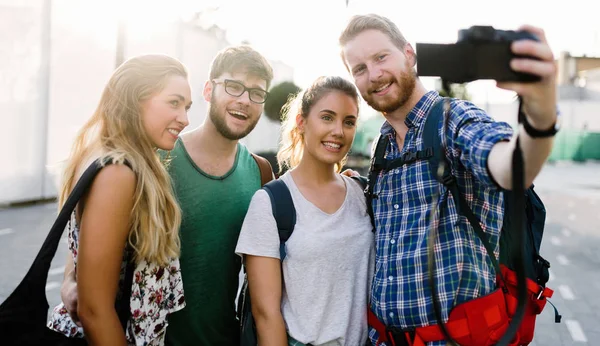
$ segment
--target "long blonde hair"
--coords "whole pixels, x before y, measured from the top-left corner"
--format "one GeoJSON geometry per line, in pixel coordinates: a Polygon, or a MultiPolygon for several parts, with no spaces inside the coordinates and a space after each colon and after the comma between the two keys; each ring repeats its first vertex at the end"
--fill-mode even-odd
{"type": "Polygon", "coordinates": [[[64,204],[76,182],[78,172],[88,159],[93,159],[96,152],[100,152],[100,158],[103,164],[111,160],[115,163],[128,163],[137,177],[128,242],[134,250],[134,255],[137,262],[144,260],[166,266],[171,259],[179,256],[180,250],[179,229],[181,221],[181,212],[176,200],[169,175],[154,146],[144,130],[141,117],[141,102],[150,98],[154,93],[159,92],[165,87],[169,78],[173,76],[188,78],[187,70],[178,60],[164,55],[143,55],[129,59],[116,69],[104,89],[98,106],[92,116],[83,126],[76,137],[63,174],[63,182],[59,199],[59,207],[64,204]]]}
{"type": "MultiPolygon", "coordinates": [[[[353,84],[344,78],[336,76],[323,76],[318,78],[306,89],[289,98],[282,110],[283,118],[281,142],[280,148],[277,154],[277,159],[280,169],[280,173],[285,169],[294,169],[300,162],[304,153],[303,135],[298,129],[296,121],[296,115],[300,114],[306,120],[313,106],[322,98],[332,91],[339,91],[351,97],[359,103],[357,90],[353,84]]],[[[337,173],[341,172],[343,167],[346,162],[347,156],[335,164],[335,169],[337,173]]]]}

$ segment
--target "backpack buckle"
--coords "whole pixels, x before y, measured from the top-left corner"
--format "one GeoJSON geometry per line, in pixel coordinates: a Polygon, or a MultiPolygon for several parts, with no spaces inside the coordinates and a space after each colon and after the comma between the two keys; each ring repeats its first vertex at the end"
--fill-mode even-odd
{"type": "Polygon", "coordinates": [[[433,148],[429,147],[428,147],[423,151],[423,155],[422,153],[424,159],[429,159],[427,158],[433,157],[434,153],[433,152],[433,148]]]}
{"type": "Polygon", "coordinates": [[[536,296],[536,300],[542,300],[544,298],[545,288],[541,286],[539,286],[539,292],[536,296]]]}
{"type": "Polygon", "coordinates": [[[447,186],[452,184],[455,181],[453,175],[451,174],[447,174],[445,171],[441,179],[443,184],[447,186]]]}
{"type": "Polygon", "coordinates": [[[405,328],[405,329],[397,327],[386,327],[386,335],[388,339],[394,346],[411,346],[415,338],[416,332],[414,328],[405,328]]]}
{"type": "Polygon", "coordinates": [[[553,290],[550,289],[546,287],[540,285],[540,291],[537,295],[537,300],[543,300],[549,298],[551,298],[553,294],[553,290]]]}
{"type": "Polygon", "coordinates": [[[382,158],[380,159],[375,159],[372,166],[373,167],[372,170],[374,172],[387,171],[388,161],[382,158]]]}
{"type": "Polygon", "coordinates": [[[403,163],[407,164],[416,161],[417,157],[417,154],[418,153],[409,151],[402,154],[402,159],[403,163]]]}

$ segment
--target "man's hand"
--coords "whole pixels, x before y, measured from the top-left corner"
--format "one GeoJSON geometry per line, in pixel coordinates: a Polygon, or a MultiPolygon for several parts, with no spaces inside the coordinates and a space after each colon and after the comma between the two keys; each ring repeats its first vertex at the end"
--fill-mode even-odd
{"type": "Polygon", "coordinates": [[[497,83],[498,87],[506,90],[510,90],[515,92],[522,97],[524,113],[528,118],[530,124],[537,130],[547,130],[556,122],[557,112],[556,80],[557,68],[551,48],[548,44],[543,30],[534,26],[525,25],[519,29],[527,31],[535,35],[539,38],[539,42],[531,40],[519,40],[512,43],[511,48],[513,54],[529,56],[540,60],[525,58],[516,58],[511,61],[511,68],[515,71],[537,75],[541,77],[541,81],[533,83],[521,83],[509,82],[497,83]]]}
{"type": "MultiPolygon", "coordinates": [[[[541,131],[550,130],[557,120],[557,104],[556,75],[557,69],[552,52],[548,44],[543,30],[530,26],[524,26],[519,29],[527,31],[537,36],[540,41],[528,40],[519,40],[511,43],[511,49],[514,54],[526,56],[534,58],[516,58],[511,61],[511,68],[515,71],[541,76],[541,81],[533,83],[520,83],[512,82],[496,83],[499,88],[513,91],[521,96],[523,109],[528,122],[533,128],[541,131]]],[[[499,142],[494,145],[488,157],[488,168],[494,180],[503,188],[508,190],[512,189],[512,164],[506,165],[511,161],[518,137],[523,152],[525,188],[529,187],[539,173],[551,151],[554,137],[533,138],[525,131],[512,138],[510,142],[499,142]]]]}
{"type": "Polygon", "coordinates": [[[72,267],[67,265],[64,279],[62,283],[60,292],[61,294],[61,299],[66,309],[69,313],[71,318],[78,326],[82,326],[77,314],[77,305],[78,300],[77,289],[77,285],[75,277],[75,272],[72,267]]]}
{"type": "Polygon", "coordinates": [[[351,169],[347,169],[342,172],[340,173],[348,177],[356,176],[360,176],[360,174],[358,172],[351,169]]]}

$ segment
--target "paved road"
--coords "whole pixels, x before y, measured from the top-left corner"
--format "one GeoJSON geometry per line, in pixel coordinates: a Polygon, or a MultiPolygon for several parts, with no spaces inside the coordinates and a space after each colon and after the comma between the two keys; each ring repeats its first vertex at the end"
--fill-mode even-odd
{"type": "MultiPolygon", "coordinates": [[[[42,244],[56,217],[57,207],[55,203],[45,204],[0,210],[0,301],[4,300],[16,286],[27,272],[42,244]]],[[[65,232],[56,255],[52,264],[47,283],[47,295],[50,306],[57,304],[60,300],[58,289],[63,273],[65,260],[68,252],[65,232]]]]}
{"type": "Polygon", "coordinates": [[[538,319],[535,345],[577,345],[581,344],[600,345],[600,297],[597,293],[600,288],[600,163],[590,164],[559,164],[546,166],[536,181],[537,189],[546,206],[548,213],[548,219],[541,251],[543,256],[551,262],[551,280],[548,285],[556,291],[551,301],[556,305],[563,317],[563,324],[554,324],[553,311],[549,305],[538,319]]]}
{"type": "MultiPolygon", "coordinates": [[[[556,291],[552,300],[563,317],[563,323],[554,324],[554,312],[549,304],[538,318],[534,345],[600,345],[600,270],[600,195],[600,163],[585,164],[556,164],[546,166],[536,181],[536,189],[545,203],[548,211],[548,218],[541,253],[551,262],[551,280],[548,285],[556,291]]],[[[8,295],[24,275],[41,245],[56,215],[56,203],[0,210],[0,302],[8,295]]],[[[67,245],[63,238],[47,281],[47,296],[51,307],[59,302],[59,285],[67,252],[67,245]]]]}

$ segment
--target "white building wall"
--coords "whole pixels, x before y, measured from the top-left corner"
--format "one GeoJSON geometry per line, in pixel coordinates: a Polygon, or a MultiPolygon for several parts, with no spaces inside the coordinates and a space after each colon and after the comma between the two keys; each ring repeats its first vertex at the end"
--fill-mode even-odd
{"type": "Polygon", "coordinates": [[[594,91],[599,92],[600,92],[600,68],[588,71],[584,74],[585,82],[585,87],[594,91]]]}
{"type": "Polygon", "coordinates": [[[56,197],[63,161],[67,159],[75,136],[84,123],[91,117],[97,106],[103,90],[115,67],[117,21],[108,13],[95,11],[84,3],[76,0],[53,0],[52,5],[52,16],[50,56],[50,71],[48,116],[46,158],[46,178],[42,198],[56,197]],[[92,21],[84,21],[90,16],[94,16],[92,21]]]}
{"type": "MultiPolygon", "coordinates": [[[[63,161],[68,157],[74,137],[83,124],[94,112],[104,87],[115,67],[117,38],[117,21],[113,13],[101,10],[102,3],[93,3],[76,0],[0,0],[0,144],[4,150],[0,171],[0,204],[56,197],[63,161]],[[44,17],[43,10],[50,3],[51,16],[44,17]]],[[[203,122],[207,113],[207,105],[202,95],[210,64],[218,51],[229,45],[224,32],[217,28],[202,28],[196,25],[175,22],[149,31],[130,23],[127,31],[124,58],[147,53],[163,53],[179,58],[189,70],[194,105],[189,112],[191,130],[203,122]]],[[[251,150],[276,149],[279,125],[263,117],[255,130],[245,141],[251,150]]],[[[272,62],[275,72],[274,84],[284,80],[293,80],[293,69],[280,62],[272,62]]]]}
{"type": "Polygon", "coordinates": [[[3,150],[0,165],[0,203],[39,198],[42,189],[45,134],[39,124],[44,120],[47,95],[42,87],[46,81],[47,71],[42,64],[46,53],[42,45],[45,29],[42,21],[43,1],[28,0],[16,2],[7,0],[1,0],[0,5],[0,146],[3,150]]]}

